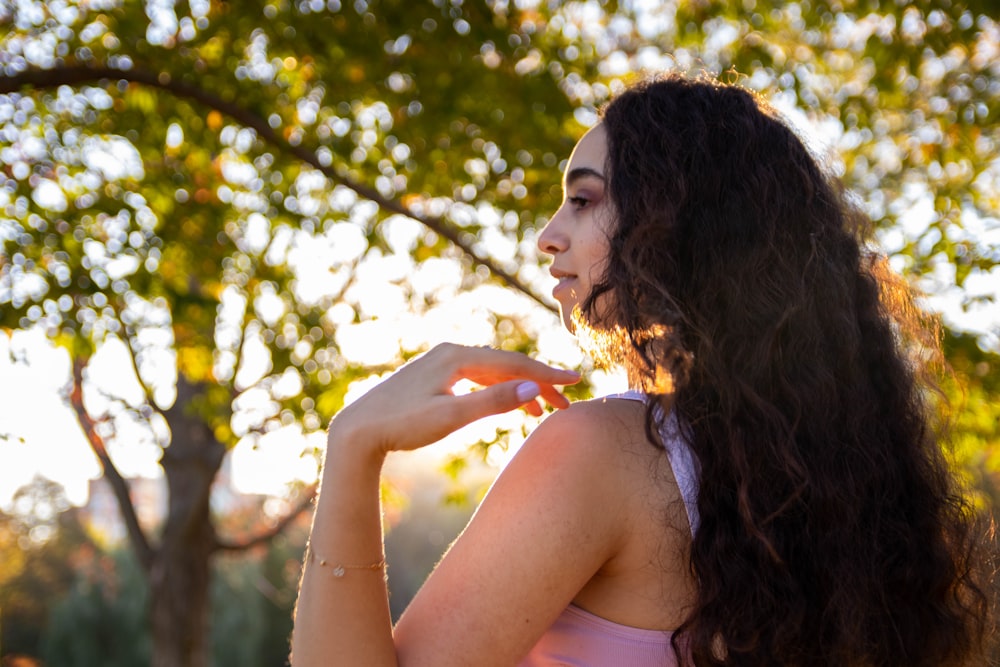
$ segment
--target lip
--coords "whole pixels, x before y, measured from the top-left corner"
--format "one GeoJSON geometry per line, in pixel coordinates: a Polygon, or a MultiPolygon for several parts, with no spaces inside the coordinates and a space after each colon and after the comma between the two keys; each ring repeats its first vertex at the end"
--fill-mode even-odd
{"type": "Polygon", "coordinates": [[[549,273],[558,281],[552,292],[553,297],[558,299],[559,295],[571,289],[576,280],[576,275],[553,269],[549,273]]]}

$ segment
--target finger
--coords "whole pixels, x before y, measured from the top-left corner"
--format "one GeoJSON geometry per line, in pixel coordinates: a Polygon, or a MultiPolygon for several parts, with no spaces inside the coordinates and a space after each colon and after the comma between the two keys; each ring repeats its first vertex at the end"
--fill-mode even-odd
{"type": "Polygon", "coordinates": [[[471,381],[483,386],[488,386],[511,380],[519,379],[533,381],[545,387],[550,387],[554,385],[567,385],[574,384],[580,381],[580,374],[574,371],[553,368],[541,365],[548,372],[539,372],[535,369],[529,368],[512,369],[484,368],[464,368],[460,370],[460,377],[471,381]]]}
{"type": "Polygon", "coordinates": [[[532,400],[523,405],[522,409],[530,415],[536,417],[540,417],[544,414],[544,410],[537,400],[532,400]]]}
{"type": "Polygon", "coordinates": [[[465,351],[469,353],[458,368],[461,376],[481,384],[491,384],[508,379],[521,378],[532,380],[542,384],[558,385],[574,384],[580,380],[580,374],[575,371],[553,367],[519,353],[485,348],[466,348],[465,351]]]}
{"type": "Polygon", "coordinates": [[[564,409],[569,407],[570,401],[553,386],[543,384],[541,387],[541,398],[547,402],[548,404],[557,409],[564,409]]]}
{"type": "Polygon", "coordinates": [[[490,415],[506,412],[524,406],[530,413],[531,409],[529,404],[534,402],[540,417],[541,411],[535,400],[541,394],[541,387],[533,381],[512,380],[493,385],[457,398],[464,421],[472,421],[490,415]]]}

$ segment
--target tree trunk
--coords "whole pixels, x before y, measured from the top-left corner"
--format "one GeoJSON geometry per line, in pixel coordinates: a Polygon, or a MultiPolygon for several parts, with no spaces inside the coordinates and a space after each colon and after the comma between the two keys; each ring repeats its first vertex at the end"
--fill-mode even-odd
{"type": "Polygon", "coordinates": [[[208,667],[209,659],[210,558],[216,547],[216,535],[210,512],[210,494],[212,483],[221,465],[225,451],[203,419],[190,412],[192,399],[197,397],[199,388],[179,378],[175,405],[164,413],[171,430],[171,444],[165,448],[161,461],[168,487],[168,510],[162,537],[150,570],[150,610],[154,667],[208,667]]]}

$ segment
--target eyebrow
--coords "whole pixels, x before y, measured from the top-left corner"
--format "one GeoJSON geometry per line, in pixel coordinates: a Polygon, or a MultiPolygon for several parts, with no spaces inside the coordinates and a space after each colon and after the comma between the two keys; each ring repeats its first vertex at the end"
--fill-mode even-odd
{"type": "Polygon", "coordinates": [[[587,177],[592,177],[600,179],[603,183],[606,180],[604,175],[595,169],[587,167],[579,167],[570,170],[564,174],[563,185],[564,189],[570,186],[579,179],[587,177]]]}

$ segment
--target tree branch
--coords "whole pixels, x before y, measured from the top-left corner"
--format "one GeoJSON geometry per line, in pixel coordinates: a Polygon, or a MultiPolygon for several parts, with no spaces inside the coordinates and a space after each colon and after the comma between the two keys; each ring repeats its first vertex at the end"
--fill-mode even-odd
{"type": "Polygon", "coordinates": [[[0,76],[0,95],[15,92],[25,87],[40,89],[54,88],[63,85],[75,85],[107,79],[120,80],[147,85],[165,90],[177,96],[194,100],[231,117],[243,125],[255,130],[262,139],[312,166],[334,182],[348,188],[362,197],[374,202],[385,211],[405,216],[421,223],[462,250],[475,264],[483,266],[502,281],[526,295],[549,310],[554,309],[532,290],[498,265],[491,258],[480,256],[452,225],[441,217],[418,214],[396,200],[385,197],[376,190],[337,173],[334,168],[322,164],[315,152],[305,147],[292,145],[262,117],[236,104],[189,83],[175,80],[166,72],[157,73],[137,68],[124,70],[103,66],[70,65],[47,69],[31,69],[11,75],[0,76]]]}
{"type": "Polygon", "coordinates": [[[148,572],[153,565],[154,553],[138,520],[136,510],[130,496],[128,483],[121,475],[113,463],[108,453],[103,439],[96,429],[96,423],[90,416],[83,404],[82,392],[84,359],[75,359],[73,366],[73,382],[69,397],[71,405],[76,413],[87,440],[102,466],[104,476],[108,481],[117,500],[131,542],[141,566],[148,572]]]}
{"type": "Polygon", "coordinates": [[[227,540],[221,539],[217,540],[215,549],[226,551],[243,551],[268,542],[283,531],[303,512],[312,504],[317,492],[317,485],[313,484],[306,489],[304,496],[299,503],[275,524],[267,530],[245,539],[239,540],[227,540]]]}
{"type": "Polygon", "coordinates": [[[112,311],[121,329],[123,341],[128,350],[129,361],[138,382],[142,390],[145,402],[151,409],[155,409],[156,404],[153,400],[153,393],[150,387],[144,380],[140,372],[137,356],[137,351],[134,344],[128,327],[122,317],[121,310],[118,305],[117,300],[111,300],[112,311]]]}

